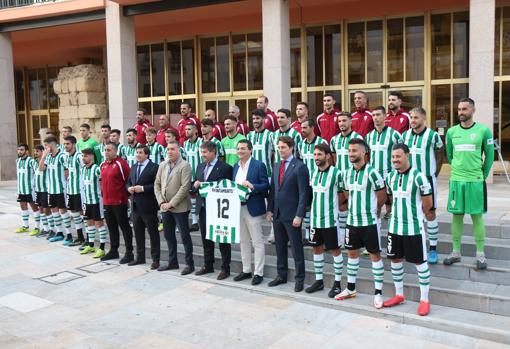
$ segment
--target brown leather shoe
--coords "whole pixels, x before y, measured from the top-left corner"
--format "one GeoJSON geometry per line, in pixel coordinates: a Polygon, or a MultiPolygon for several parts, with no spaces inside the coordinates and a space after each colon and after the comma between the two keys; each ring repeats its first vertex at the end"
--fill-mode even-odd
{"type": "Polygon", "coordinates": [[[205,267],[203,267],[194,274],[198,276],[199,276],[214,272],[214,269],[209,269],[205,267]]]}
{"type": "Polygon", "coordinates": [[[230,276],[230,272],[229,272],[222,270],[219,274],[217,278],[217,280],[223,280],[229,277],[230,276]]]}
{"type": "Polygon", "coordinates": [[[153,261],[150,268],[152,270],[158,269],[160,265],[159,261],[153,261]]]}

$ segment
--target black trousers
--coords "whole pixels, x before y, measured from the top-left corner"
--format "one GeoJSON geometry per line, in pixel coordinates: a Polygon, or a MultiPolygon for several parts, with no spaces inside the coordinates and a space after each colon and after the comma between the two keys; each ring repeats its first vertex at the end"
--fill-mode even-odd
{"type": "Polygon", "coordinates": [[[274,220],[273,223],[277,256],[277,273],[282,279],[287,280],[288,266],[288,243],[290,239],[290,243],[295,264],[295,281],[304,281],[305,273],[304,253],[301,234],[301,228],[296,228],[292,226],[292,221],[284,222],[278,220],[274,220]]]}
{"type": "Polygon", "coordinates": [[[149,235],[151,248],[151,256],[153,261],[159,262],[160,258],[160,238],[158,230],[158,219],[157,212],[152,213],[148,214],[140,214],[135,208],[132,215],[134,228],[135,232],[135,236],[137,248],[137,255],[136,259],[145,261],[145,230],[147,229],[149,235]]]}
{"type": "Polygon", "coordinates": [[[126,253],[133,253],[133,233],[131,227],[129,223],[128,212],[128,205],[104,205],[104,213],[106,222],[109,232],[110,242],[111,246],[111,250],[117,251],[120,245],[119,226],[122,231],[123,236],[126,248],[126,253]]]}
{"type": "MultiPolygon", "coordinates": [[[[214,269],[214,252],[215,244],[213,241],[206,239],[206,210],[203,206],[199,213],[199,224],[201,233],[204,252],[204,267],[207,269],[214,269]]],[[[231,244],[219,243],[219,247],[220,251],[222,257],[221,270],[228,272],[230,272],[231,253],[231,244]]]]}
{"type": "Polygon", "coordinates": [[[177,226],[180,232],[185,251],[185,264],[191,267],[194,267],[193,254],[193,243],[190,234],[188,218],[189,216],[189,212],[178,213],[166,212],[162,212],[162,218],[164,230],[164,235],[168,246],[169,254],[169,265],[174,266],[178,266],[177,251],[177,243],[175,231],[177,226]]]}

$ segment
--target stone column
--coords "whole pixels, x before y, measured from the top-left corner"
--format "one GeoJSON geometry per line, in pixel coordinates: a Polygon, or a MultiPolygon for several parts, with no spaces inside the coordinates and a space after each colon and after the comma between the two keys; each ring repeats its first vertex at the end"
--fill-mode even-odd
{"type": "Polygon", "coordinates": [[[276,110],[283,107],[290,109],[291,105],[290,80],[290,46],[289,11],[288,1],[284,0],[262,0],[263,40],[263,81],[264,93],[269,99],[269,105],[272,110],[276,110]]]}
{"type": "MultiPolygon", "coordinates": [[[[494,121],[494,56],[495,34],[495,0],[470,0],[469,37],[469,95],[475,101],[476,107],[475,121],[485,124],[493,131],[494,121]]],[[[492,182],[492,175],[488,178],[488,182],[492,182]]]]}
{"type": "Polygon", "coordinates": [[[107,48],[107,71],[108,93],[108,104],[110,125],[114,128],[118,128],[123,132],[134,124],[137,106],[137,79],[136,60],[135,27],[134,18],[123,16],[121,6],[115,2],[107,0],[106,3],[106,26],[107,48]]]}
{"type": "Polygon", "coordinates": [[[15,98],[14,72],[12,44],[10,33],[0,33],[0,106],[2,106],[1,122],[2,128],[2,145],[0,148],[0,180],[9,180],[16,179],[16,169],[15,165],[17,141],[16,113],[15,98]]]}

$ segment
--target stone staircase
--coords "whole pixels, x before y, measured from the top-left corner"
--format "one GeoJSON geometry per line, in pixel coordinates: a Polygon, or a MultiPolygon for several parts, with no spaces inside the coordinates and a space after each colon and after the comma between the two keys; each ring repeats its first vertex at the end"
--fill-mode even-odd
{"type": "MultiPolygon", "coordinates": [[[[441,222],[438,249],[440,264],[430,266],[432,274],[430,296],[432,307],[430,316],[424,317],[415,316],[420,294],[415,265],[405,263],[404,283],[406,300],[406,307],[377,310],[372,307],[373,281],[369,256],[361,256],[357,282],[358,298],[351,303],[351,300],[340,302],[327,298],[327,291],[319,292],[315,294],[295,293],[288,286],[286,291],[275,290],[263,285],[252,287],[248,281],[239,283],[233,282],[231,277],[227,282],[234,287],[243,287],[255,292],[274,293],[283,297],[292,297],[305,302],[311,302],[321,305],[378,316],[388,317],[394,320],[502,342],[510,344],[510,227],[496,224],[487,226],[486,254],[488,261],[488,270],[480,271],[475,270],[475,246],[470,224],[466,224],[462,247],[463,262],[447,267],[442,264],[442,260],[451,250],[450,225],[446,222],[441,222]]],[[[386,222],[383,222],[382,239],[385,276],[383,291],[385,298],[393,295],[394,291],[389,262],[385,257],[386,237],[386,222]]],[[[276,250],[274,245],[266,243],[265,283],[276,276],[276,250]]],[[[199,268],[203,262],[202,242],[199,232],[192,232],[195,265],[199,268]]],[[[306,272],[305,285],[310,284],[315,280],[311,247],[305,247],[306,272]]],[[[334,276],[331,255],[325,253],[324,277],[326,290],[332,285],[334,276]]],[[[242,268],[239,245],[232,245],[231,275],[236,275],[242,268]]],[[[161,233],[161,257],[163,262],[168,259],[166,241],[161,233]]],[[[291,249],[289,247],[289,282],[294,280],[294,266],[291,249]]],[[[178,256],[182,268],[184,264],[184,247],[179,243],[178,256]]],[[[344,250],[344,268],[342,286],[346,285],[345,263],[348,256],[344,250]]],[[[219,271],[221,256],[216,248],[216,267],[219,271]]],[[[263,224],[265,236],[269,235],[270,224],[263,224]]],[[[202,279],[212,282],[217,282],[214,277],[210,276],[202,279]]],[[[150,249],[147,247],[146,256],[150,257],[150,249]]],[[[148,240],[146,246],[150,246],[148,240]]]]}

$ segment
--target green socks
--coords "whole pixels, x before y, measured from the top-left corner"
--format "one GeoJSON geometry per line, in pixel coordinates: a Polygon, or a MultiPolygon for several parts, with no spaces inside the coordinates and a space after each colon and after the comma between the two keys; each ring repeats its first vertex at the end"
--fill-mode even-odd
{"type": "MultiPolygon", "coordinates": [[[[476,247],[477,252],[483,252],[484,248],[485,238],[486,232],[482,214],[478,214],[476,215],[471,215],[472,220],[473,224],[473,233],[475,241],[476,247]]],[[[460,215],[454,214],[453,216],[451,230],[452,234],[453,251],[460,254],[461,248],[461,239],[463,232],[464,225],[463,220],[464,215],[460,215]]]]}

